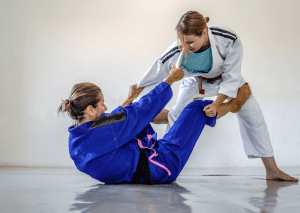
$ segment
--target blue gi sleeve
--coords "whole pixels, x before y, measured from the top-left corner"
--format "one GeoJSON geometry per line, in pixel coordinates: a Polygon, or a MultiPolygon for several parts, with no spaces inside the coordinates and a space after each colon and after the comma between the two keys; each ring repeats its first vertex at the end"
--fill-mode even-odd
{"type": "Polygon", "coordinates": [[[226,53],[226,57],[224,62],[223,69],[224,73],[222,75],[222,81],[220,85],[220,88],[219,93],[223,94],[229,97],[234,98],[236,97],[241,77],[241,66],[243,55],[243,47],[239,37],[237,35],[237,39],[233,43],[230,39],[230,43],[227,42],[223,44],[227,51],[226,53]]]}
{"type": "Polygon", "coordinates": [[[161,111],[169,101],[172,97],[173,93],[171,88],[169,84],[164,82],[162,82],[158,85],[151,91],[146,95],[142,97],[139,101],[132,104],[123,108],[124,113],[126,117],[126,120],[119,123],[119,125],[116,125],[113,131],[115,135],[115,141],[119,147],[123,145],[132,139],[142,131],[161,111]]]}

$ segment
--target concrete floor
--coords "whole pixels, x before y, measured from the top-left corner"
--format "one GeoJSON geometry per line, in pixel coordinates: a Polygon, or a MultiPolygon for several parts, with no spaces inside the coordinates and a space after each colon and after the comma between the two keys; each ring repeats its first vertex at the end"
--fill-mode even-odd
{"type": "MultiPolygon", "coordinates": [[[[58,168],[0,168],[0,213],[38,213],[91,212],[133,213],[137,212],[150,213],[161,213],[218,212],[226,213],[233,212],[269,212],[300,213],[300,188],[298,183],[274,181],[266,181],[264,168],[209,168],[193,169],[185,168],[179,177],[176,184],[147,186],[143,185],[105,185],[74,169],[58,168]]],[[[281,170],[300,179],[300,167],[285,167],[281,170]]]]}

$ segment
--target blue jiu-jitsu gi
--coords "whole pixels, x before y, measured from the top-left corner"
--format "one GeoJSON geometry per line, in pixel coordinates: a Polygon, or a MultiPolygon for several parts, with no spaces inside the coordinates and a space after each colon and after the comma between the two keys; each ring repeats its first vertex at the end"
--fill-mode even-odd
{"type": "MultiPolygon", "coordinates": [[[[136,102],[124,108],[120,106],[110,113],[106,113],[100,116],[97,120],[84,123],[76,127],[74,126],[69,127],[70,136],[69,139],[69,149],[70,155],[79,170],[102,182],[111,183],[130,183],[137,169],[137,165],[140,157],[140,152],[145,152],[148,159],[151,176],[152,181],[156,183],[171,183],[176,179],[187,161],[197,140],[206,124],[211,126],[215,126],[216,117],[212,118],[206,117],[202,108],[213,101],[207,101],[197,100],[189,104],[182,112],[178,119],[168,133],[160,140],[156,140],[156,135],[151,126],[150,123],[159,113],[165,106],[172,97],[172,91],[169,84],[162,82],[146,95],[136,102]]],[[[143,177],[138,182],[143,184],[143,177]]]]}

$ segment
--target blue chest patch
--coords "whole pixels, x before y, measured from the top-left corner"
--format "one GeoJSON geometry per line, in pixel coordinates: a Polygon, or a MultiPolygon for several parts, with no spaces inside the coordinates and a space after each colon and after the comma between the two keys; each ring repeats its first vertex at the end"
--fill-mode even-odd
{"type": "Polygon", "coordinates": [[[185,68],[188,71],[192,73],[207,73],[211,70],[213,61],[212,56],[211,47],[208,48],[208,49],[200,53],[196,53],[190,52],[187,53],[187,62],[185,57],[184,56],[181,63],[181,67],[185,68]]]}

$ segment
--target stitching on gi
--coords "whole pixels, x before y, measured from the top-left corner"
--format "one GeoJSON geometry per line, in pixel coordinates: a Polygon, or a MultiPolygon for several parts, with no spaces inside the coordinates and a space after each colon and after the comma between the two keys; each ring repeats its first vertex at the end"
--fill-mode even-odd
{"type": "Polygon", "coordinates": [[[161,60],[163,64],[169,59],[175,55],[175,54],[180,52],[181,51],[177,48],[179,47],[176,47],[172,49],[166,54],[161,58],[161,60]]]}
{"type": "Polygon", "coordinates": [[[177,46],[173,48],[169,51],[163,56],[162,55],[161,60],[165,60],[163,59],[168,56],[170,54],[177,49],[179,48],[177,46]]]}
{"type": "Polygon", "coordinates": [[[218,31],[224,33],[225,33],[232,35],[236,40],[237,38],[238,37],[234,34],[228,31],[216,28],[210,28],[210,30],[213,30],[218,31]]]}
{"type": "Polygon", "coordinates": [[[212,31],[212,34],[220,36],[233,40],[233,44],[236,40],[236,38],[234,38],[228,35],[226,35],[212,31]]]}
{"type": "Polygon", "coordinates": [[[166,58],[162,61],[163,64],[169,59],[175,55],[175,54],[180,52],[180,50],[178,50],[176,51],[171,54],[166,58]]]}
{"type": "Polygon", "coordinates": [[[104,115],[104,116],[98,118],[89,129],[101,127],[108,125],[117,123],[123,121],[127,119],[124,113],[124,111],[120,111],[115,114],[108,115],[104,115]]]}

